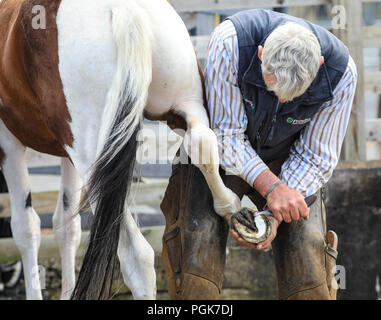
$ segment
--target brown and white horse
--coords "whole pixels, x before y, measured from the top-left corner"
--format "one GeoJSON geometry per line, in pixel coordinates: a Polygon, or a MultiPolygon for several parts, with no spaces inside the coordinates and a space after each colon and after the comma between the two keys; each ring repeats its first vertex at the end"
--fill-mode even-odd
{"type": "Polygon", "coordinates": [[[12,211],[11,223],[14,239],[22,255],[28,299],[42,299],[37,272],[37,260],[40,241],[40,219],[31,206],[29,179],[24,154],[26,147],[62,157],[62,181],[58,204],[52,220],[62,259],[62,299],[100,299],[109,297],[113,270],[118,257],[124,279],[136,299],[155,299],[156,289],[153,251],[136,226],[125,201],[130,187],[137,146],[137,136],[144,113],[156,119],[174,119],[179,115],[185,120],[187,128],[184,137],[186,149],[192,160],[203,172],[213,194],[216,212],[223,217],[240,210],[240,201],[234,193],[225,187],[218,173],[218,154],[216,138],[209,128],[208,116],[203,104],[202,82],[195,53],[186,28],[174,9],[164,0],[0,0],[0,146],[1,166],[9,188],[12,211]],[[94,216],[89,245],[76,284],[75,279],[74,260],[81,236],[80,219],[76,212],[79,205],[82,180],[86,188],[94,216]],[[207,161],[200,163],[190,151],[198,149],[207,161]]]}

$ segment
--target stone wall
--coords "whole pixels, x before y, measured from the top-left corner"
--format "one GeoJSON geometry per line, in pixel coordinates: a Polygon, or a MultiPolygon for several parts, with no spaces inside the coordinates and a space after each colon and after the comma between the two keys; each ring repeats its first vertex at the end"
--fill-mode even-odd
{"type": "Polygon", "coordinates": [[[381,279],[381,162],[369,162],[367,163],[342,165],[336,170],[327,188],[326,206],[327,210],[327,226],[339,235],[339,254],[337,264],[344,267],[346,279],[344,287],[338,293],[338,299],[374,299],[381,298],[380,293],[376,291],[376,282],[377,278],[381,279]]]}

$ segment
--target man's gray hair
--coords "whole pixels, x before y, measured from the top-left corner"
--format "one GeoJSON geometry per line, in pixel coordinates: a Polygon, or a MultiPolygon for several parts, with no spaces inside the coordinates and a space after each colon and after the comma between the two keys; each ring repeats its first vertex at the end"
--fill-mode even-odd
{"type": "Polygon", "coordinates": [[[279,98],[291,101],[305,92],[315,78],[320,67],[321,59],[321,47],[315,35],[307,28],[292,22],[290,22],[276,28],[269,36],[265,42],[262,55],[262,73],[269,75],[273,74],[276,80],[269,90],[273,91],[279,98]]]}

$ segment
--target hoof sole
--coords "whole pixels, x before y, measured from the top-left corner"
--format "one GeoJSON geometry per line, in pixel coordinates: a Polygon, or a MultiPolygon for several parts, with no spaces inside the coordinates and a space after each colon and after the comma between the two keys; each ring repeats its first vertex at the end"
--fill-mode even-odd
{"type": "Polygon", "coordinates": [[[247,242],[257,244],[265,241],[271,234],[271,224],[269,220],[265,215],[259,214],[252,209],[248,208],[243,208],[237,213],[232,216],[231,221],[231,225],[234,230],[247,242]]]}

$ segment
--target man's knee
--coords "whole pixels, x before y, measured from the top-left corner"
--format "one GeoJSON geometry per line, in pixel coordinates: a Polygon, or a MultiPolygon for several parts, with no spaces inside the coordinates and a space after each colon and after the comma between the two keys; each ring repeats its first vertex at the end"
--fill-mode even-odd
{"type": "Polygon", "coordinates": [[[335,292],[332,287],[337,254],[337,242],[336,248],[332,248],[332,244],[325,238],[325,221],[323,203],[318,203],[311,208],[310,216],[310,220],[304,220],[294,221],[288,224],[283,223],[278,230],[278,234],[273,244],[275,262],[278,276],[279,295],[280,299],[298,299],[314,297],[314,299],[335,299],[335,292]]]}
{"type": "Polygon", "coordinates": [[[292,221],[290,225],[282,225],[283,229],[290,229],[283,233],[280,227],[276,240],[273,244],[275,262],[277,271],[279,292],[279,298],[285,299],[297,292],[319,286],[325,279],[325,272],[324,268],[325,262],[324,252],[325,244],[324,237],[320,231],[313,226],[308,225],[307,221],[292,221]]]}

